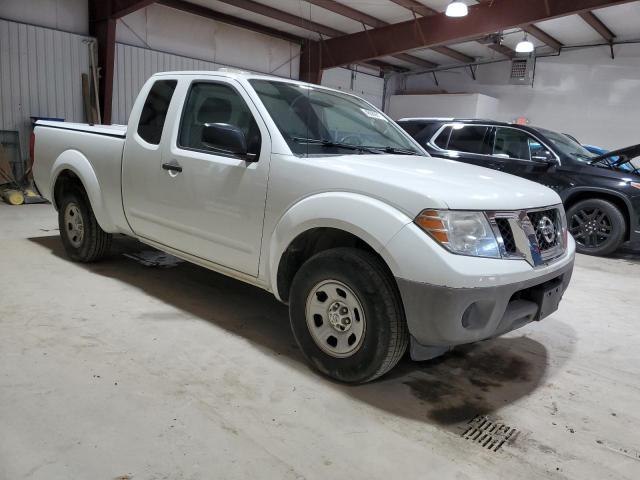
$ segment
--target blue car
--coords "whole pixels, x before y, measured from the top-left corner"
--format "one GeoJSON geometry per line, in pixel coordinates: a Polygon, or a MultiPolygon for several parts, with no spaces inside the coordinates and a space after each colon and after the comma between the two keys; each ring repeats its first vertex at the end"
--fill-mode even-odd
{"type": "MultiPolygon", "coordinates": [[[[599,156],[604,155],[610,151],[600,147],[586,144],[581,144],[585,149],[599,156]]],[[[618,169],[625,171],[634,171],[634,166],[627,164],[617,165],[618,169]]],[[[619,157],[613,156],[608,159],[609,164],[612,164],[619,160],[619,157]]],[[[580,143],[576,138],[570,135],[565,133],[564,135],[570,138],[578,143],[580,143]]]]}

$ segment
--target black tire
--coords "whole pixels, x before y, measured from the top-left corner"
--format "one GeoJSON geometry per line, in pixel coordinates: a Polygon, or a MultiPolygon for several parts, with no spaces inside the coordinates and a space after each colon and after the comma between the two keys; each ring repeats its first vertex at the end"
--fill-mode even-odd
{"type": "Polygon", "coordinates": [[[86,263],[95,262],[105,257],[108,253],[111,245],[112,235],[106,232],[99,226],[85,192],[78,189],[73,189],[64,192],[58,208],[58,219],[61,239],[65,250],[71,260],[86,263]],[[82,228],[82,236],[74,235],[78,230],[72,230],[71,222],[66,221],[72,218],[64,219],[68,208],[70,213],[74,212],[72,217],[79,215],[82,228]]]}
{"type": "Polygon", "coordinates": [[[627,225],[624,215],[616,205],[606,200],[596,198],[579,201],[567,210],[567,222],[569,230],[576,242],[576,248],[578,252],[584,254],[602,256],[612,254],[625,240],[627,225]]]}
{"type": "MultiPolygon", "coordinates": [[[[290,320],[295,339],[310,364],[321,373],[336,380],[348,383],[362,383],[370,381],[384,374],[396,365],[406,350],[409,336],[399,292],[393,278],[379,259],[370,253],[352,248],[336,248],[318,253],[304,263],[296,274],[292,284],[289,302],[290,320]],[[364,331],[355,351],[342,358],[337,358],[320,348],[311,331],[312,326],[307,324],[307,302],[320,283],[334,280],[345,285],[355,296],[364,309],[364,331]]],[[[359,314],[355,312],[352,326],[355,330],[359,314]]],[[[327,314],[330,307],[327,302],[327,314]]]]}

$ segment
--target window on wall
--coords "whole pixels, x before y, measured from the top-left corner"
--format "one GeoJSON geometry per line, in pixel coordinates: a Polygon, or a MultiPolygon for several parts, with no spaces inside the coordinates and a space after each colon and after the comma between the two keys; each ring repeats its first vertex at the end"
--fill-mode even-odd
{"type": "Polygon", "coordinates": [[[148,143],[156,145],[160,143],[163,129],[170,102],[177,83],[177,80],[158,80],[153,85],[148,95],[142,110],[137,131],[138,135],[148,143]]]}
{"type": "Polygon", "coordinates": [[[247,104],[238,92],[229,85],[211,82],[193,83],[188,95],[180,128],[178,142],[180,147],[206,151],[212,151],[211,147],[202,142],[202,133],[205,123],[222,123],[236,126],[242,130],[247,141],[248,153],[258,155],[260,151],[261,139],[259,128],[247,104]]]}
{"type": "Polygon", "coordinates": [[[485,126],[469,125],[457,125],[452,127],[448,145],[448,149],[461,152],[480,154],[488,154],[486,139],[489,127],[485,126]]]}

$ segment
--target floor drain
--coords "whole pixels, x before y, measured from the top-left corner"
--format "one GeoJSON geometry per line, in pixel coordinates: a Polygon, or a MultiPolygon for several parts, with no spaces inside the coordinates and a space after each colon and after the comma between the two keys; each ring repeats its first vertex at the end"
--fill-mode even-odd
{"type": "Polygon", "coordinates": [[[486,416],[478,415],[470,421],[462,435],[463,438],[467,439],[479,444],[484,448],[496,452],[518,431],[509,426],[503,424],[491,422],[486,416]]]}

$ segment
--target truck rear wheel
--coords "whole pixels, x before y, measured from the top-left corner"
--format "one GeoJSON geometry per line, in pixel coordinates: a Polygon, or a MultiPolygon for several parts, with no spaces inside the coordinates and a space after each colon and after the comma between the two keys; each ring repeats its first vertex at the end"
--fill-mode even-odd
{"type": "Polygon", "coordinates": [[[96,219],[85,193],[75,189],[64,193],[58,208],[58,217],[60,234],[65,251],[72,260],[86,263],[98,261],[108,254],[112,238],[112,235],[102,230],[96,219]]]}
{"type": "Polygon", "coordinates": [[[392,278],[379,259],[370,253],[352,248],[336,248],[319,253],[306,261],[297,273],[293,281],[290,298],[290,321],[295,338],[303,353],[312,366],[325,375],[337,380],[349,383],[363,383],[379,377],[395,366],[406,350],[408,342],[408,331],[399,294],[392,278]]]}
{"type": "Polygon", "coordinates": [[[626,223],[625,218],[621,211],[612,203],[603,199],[594,198],[580,201],[567,210],[567,221],[569,231],[575,239],[577,251],[584,254],[595,255],[608,255],[613,253],[624,241],[626,230],[626,223]]]}

